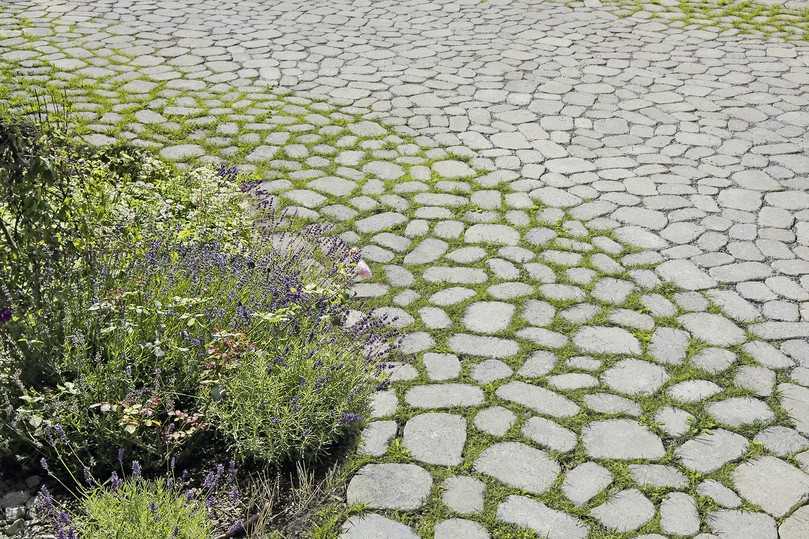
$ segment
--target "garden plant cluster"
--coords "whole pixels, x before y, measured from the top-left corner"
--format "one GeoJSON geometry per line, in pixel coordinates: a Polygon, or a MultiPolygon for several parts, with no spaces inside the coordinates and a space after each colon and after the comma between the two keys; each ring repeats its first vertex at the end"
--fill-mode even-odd
{"type": "Polygon", "coordinates": [[[368,396],[384,382],[382,360],[394,350],[395,338],[378,317],[349,316],[349,290],[360,262],[358,252],[330,235],[326,225],[300,225],[256,194],[260,188],[230,167],[179,170],[143,152],[121,145],[89,149],[72,134],[64,112],[37,118],[7,113],[0,123],[0,272],[0,393],[2,397],[2,458],[28,469],[44,468],[58,493],[40,492],[38,508],[59,538],[82,537],[194,538],[243,535],[256,509],[239,491],[241,477],[257,470],[280,470],[296,463],[317,461],[352,433],[367,412],[368,396]]]}

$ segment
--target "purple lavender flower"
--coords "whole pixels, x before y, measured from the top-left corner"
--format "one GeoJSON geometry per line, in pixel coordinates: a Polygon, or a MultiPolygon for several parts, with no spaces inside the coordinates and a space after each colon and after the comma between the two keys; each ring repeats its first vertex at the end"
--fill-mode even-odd
{"type": "Polygon", "coordinates": [[[352,424],[358,422],[362,420],[362,415],[352,412],[345,412],[342,416],[342,422],[345,424],[352,424]]]}
{"type": "Polygon", "coordinates": [[[121,487],[122,483],[123,485],[123,480],[119,478],[118,474],[116,472],[112,472],[111,476],[109,481],[111,490],[115,491],[116,490],[121,487]]]}
{"type": "Polygon", "coordinates": [[[46,473],[50,473],[48,464],[47,460],[43,457],[40,460],[40,464],[43,469],[46,473]]]}
{"type": "Polygon", "coordinates": [[[45,485],[40,488],[38,499],[37,497],[37,507],[39,511],[46,515],[51,515],[54,510],[54,499],[45,485]]]}
{"type": "Polygon", "coordinates": [[[3,307],[0,311],[0,324],[2,324],[7,323],[11,319],[13,312],[13,310],[9,307],[3,307]]]}
{"type": "Polygon", "coordinates": [[[132,476],[133,478],[137,478],[141,477],[142,473],[142,469],[140,464],[138,460],[133,460],[131,465],[132,469],[132,476]]]}

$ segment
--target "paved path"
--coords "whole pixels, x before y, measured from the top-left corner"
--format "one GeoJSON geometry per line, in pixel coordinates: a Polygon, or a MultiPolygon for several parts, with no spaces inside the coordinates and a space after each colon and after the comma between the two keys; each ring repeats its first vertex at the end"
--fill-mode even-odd
{"type": "Polygon", "coordinates": [[[0,20],[0,63],[22,69],[16,83],[64,85],[98,145],[122,136],[178,162],[228,159],[265,177],[263,189],[309,217],[336,222],[345,239],[361,245],[375,278],[355,287],[407,333],[403,346],[416,360],[394,369],[392,389],[378,393],[360,451],[368,461],[350,481],[346,499],[370,509],[344,524],[344,538],[458,538],[514,537],[524,528],[550,538],[680,536],[795,539],[809,536],[809,191],[809,45],[672,26],[643,14],[619,19],[607,8],[534,1],[181,1],[111,0],[91,2],[12,1],[0,20]]]}

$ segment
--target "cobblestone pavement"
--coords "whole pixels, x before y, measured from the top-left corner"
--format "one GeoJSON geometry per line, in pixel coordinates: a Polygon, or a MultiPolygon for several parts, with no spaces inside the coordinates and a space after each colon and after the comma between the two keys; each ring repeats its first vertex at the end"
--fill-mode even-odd
{"type": "Polygon", "coordinates": [[[367,508],[342,525],[346,539],[386,538],[591,537],[809,538],[809,236],[809,45],[674,26],[643,13],[621,19],[596,2],[572,5],[525,0],[285,1],[43,0],[7,3],[0,15],[0,64],[16,70],[16,95],[49,81],[63,87],[98,145],[122,136],[178,162],[230,160],[264,177],[263,188],[307,217],[335,222],[344,238],[361,246],[375,277],[355,287],[382,314],[395,315],[413,362],[393,368],[394,384],[377,395],[359,450],[362,464],[347,486],[347,501],[367,508]]]}

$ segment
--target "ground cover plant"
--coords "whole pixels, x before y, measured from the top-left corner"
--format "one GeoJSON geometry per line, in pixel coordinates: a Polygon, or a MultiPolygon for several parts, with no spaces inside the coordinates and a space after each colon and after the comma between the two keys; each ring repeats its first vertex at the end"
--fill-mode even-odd
{"type": "Polygon", "coordinates": [[[233,168],[178,170],[143,153],[121,145],[93,150],[75,142],[63,118],[32,123],[28,117],[7,116],[0,125],[0,221],[4,238],[0,266],[6,278],[0,292],[0,369],[4,400],[2,435],[4,457],[40,464],[69,491],[77,491],[81,506],[68,527],[60,510],[53,513],[56,526],[85,537],[162,537],[172,513],[181,537],[205,537],[220,523],[209,519],[214,501],[198,504],[157,475],[180,467],[201,470],[227,456],[252,469],[282,469],[294,462],[315,462],[353,431],[367,413],[368,397],[383,381],[382,359],[391,351],[392,337],[379,317],[353,317],[349,326],[348,292],[359,262],[359,254],[320,225],[297,226],[285,213],[252,197],[253,182],[243,183],[233,168]],[[119,482],[124,456],[138,466],[130,481],[119,482]]]}

